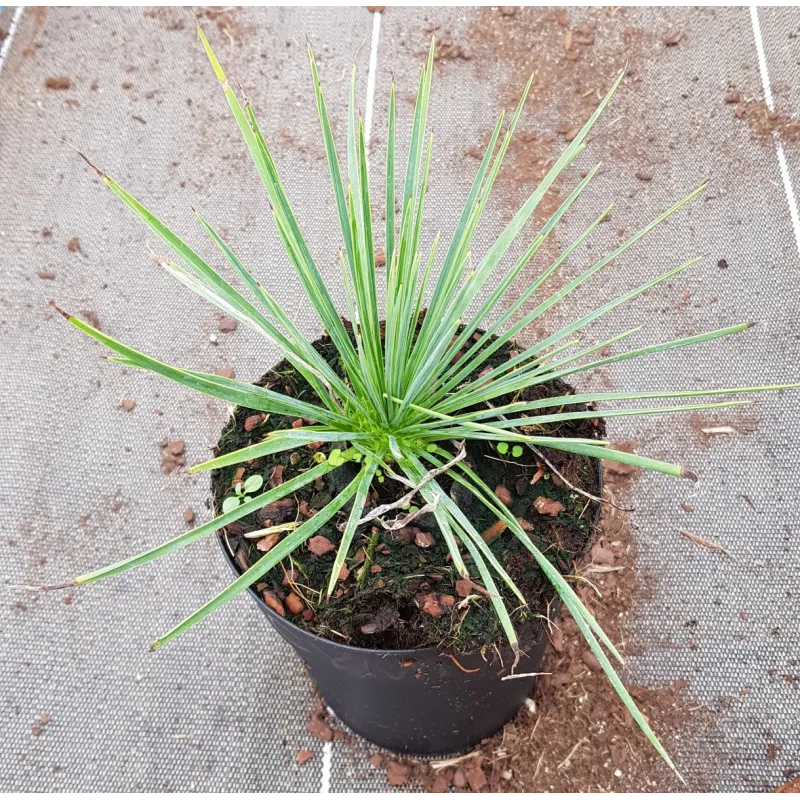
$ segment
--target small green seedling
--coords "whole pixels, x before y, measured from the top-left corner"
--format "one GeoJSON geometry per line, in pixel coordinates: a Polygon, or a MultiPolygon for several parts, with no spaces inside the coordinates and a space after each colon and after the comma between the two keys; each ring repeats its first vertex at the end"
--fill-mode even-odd
{"type": "Polygon", "coordinates": [[[513,458],[517,458],[521,457],[523,453],[523,449],[521,445],[517,445],[512,448],[511,454],[513,458]]]}
{"type": "Polygon", "coordinates": [[[234,490],[235,494],[227,497],[224,501],[222,507],[223,514],[234,510],[242,503],[252,499],[249,495],[259,490],[263,485],[263,476],[256,474],[248,477],[244,482],[240,481],[236,483],[234,490]]]}
{"type": "Polygon", "coordinates": [[[497,446],[497,452],[502,455],[505,455],[508,451],[509,447],[508,443],[504,442],[500,442],[497,446]]]}

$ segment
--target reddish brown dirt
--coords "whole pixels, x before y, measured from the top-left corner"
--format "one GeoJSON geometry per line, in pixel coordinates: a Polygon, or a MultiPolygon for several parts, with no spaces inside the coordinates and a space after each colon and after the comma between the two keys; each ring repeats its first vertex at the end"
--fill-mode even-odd
{"type": "Polygon", "coordinates": [[[756,139],[766,144],[771,144],[773,140],[773,134],[777,133],[783,142],[800,142],[800,117],[778,111],[771,111],[763,101],[752,100],[737,105],[733,112],[735,117],[746,122],[756,139]]]}
{"type": "MultiPolygon", "coordinates": [[[[641,82],[640,67],[646,48],[664,48],[658,37],[635,28],[627,21],[625,9],[595,8],[582,10],[580,23],[575,9],[481,7],[469,32],[468,49],[479,76],[499,61],[507,76],[499,97],[503,106],[515,106],[530,75],[535,76],[526,107],[498,182],[509,211],[515,212],[544,177],[563,148],[580,130],[623,68],[625,76],[611,106],[594,129],[591,142],[593,159],[629,166],[631,173],[652,174],[653,146],[645,123],[633,104],[641,82]]],[[[532,217],[531,232],[538,231],[565,198],[564,184],[559,178],[545,195],[532,217]]],[[[553,234],[536,255],[533,271],[538,274],[561,251],[553,234]]],[[[562,268],[542,288],[545,297],[567,282],[566,271],[562,268]]],[[[540,339],[552,331],[538,323],[530,332],[540,339]]],[[[466,156],[476,157],[483,149],[476,147],[467,149],[466,156]]],[[[507,296],[509,302],[514,299],[514,287],[507,296]]],[[[526,285],[525,272],[517,285],[526,285]]],[[[574,171],[567,183],[574,185],[574,171]]],[[[488,143],[488,133],[481,143],[488,143]]]]}
{"type": "MultiPolygon", "coordinates": [[[[421,762],[408,761],[410,779],[418,779],[428,791],[445,791],[451,786],[460,791],[549,791],[564,792],[603,791],[668,791],[681,789],[678,780],[664,764],[623,707],[568,614],[563,612],[553,632],[541,671],[553,674],[539,679],[534,692],[535,710],[525,708],[498,734],[482,743],[473,755],[438,770],[421,762]]],[[[624,511],[606,505],[598,536],[579,573],[597,587],[596,591],[583,581],[577,591],[614,642],[620,643],[623,654],[631,655],[624,620],[633,607],[635,596],[641,597],[645,576],[635,575],[635,546],[624,511]]],[[[713,713],[686,698],[687,680],[677,680],[673,686],[653,687],[629,686],[629,690],[669,753],[676,754],[679,741],[695,736],[707,738],[703,732],[713,729],[713,713]]],[[[605,497],[623,506],[629,485],[639,471],[620,465],[605,471],[605,497]]],[[[690,789],[701,790],[713,782],[713,759],[709,759],[707,776],[693,779],[690,789]]]]}

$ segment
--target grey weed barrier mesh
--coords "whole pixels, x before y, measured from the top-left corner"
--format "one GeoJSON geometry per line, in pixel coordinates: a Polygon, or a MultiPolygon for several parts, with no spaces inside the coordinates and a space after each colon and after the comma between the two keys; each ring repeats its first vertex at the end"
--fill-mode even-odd
{"type": "MultiPolygon", "coordinates": [[[[44,300],[96,315],[105,331],[165,360],[211,371],[234,364],[238,378],[255,379],[277,356],[245,331],[218,335],[216,312],[172,282],[152,262],[161,247],[57,138],[69,139],[207,254],[190,209],[194,205],[216,224],[312,337],[320,333],[284,258],[257,178],[194,34],[190,14],[182,9],[27,9],[0,78],[0,433],[5,455],[0,468],[1,573],[6,584],[48,584],[140,550],[181,532],[187,507],[202,521],[209,519],[207,477],[160,473],[161,442],[183,438],[190,463],[208,455],[227,415],[222,404],[104,361],[101,349],[52,316],[44,300]],[[49,77],[66,77],[69,90],[46,90],[49,77]],[[123,397],[137,401],[129,414],[118,407],[123,397]]],[[[0,605],[0,788],[8,790],[318,790],[322,783],[322,747],[304,731],[314,692],[300,665],[247,598],[240,598],[169,647],[151,655],[148,644],[225,585],[231,576],[211,540],[169,559],[79,592],[39,595],[4,585],[0,605]],[[303,747],[315,752],[311,762],[298,768],[294,754],[303,747]],[[31,730],[42,714],[52,718],[36,737],[31,730]]],[[[642,9],[601,20],[597,43],[622,41],[625,26],[646,32],[633,56],[641,81],[620,104],[639,145],[629,157],[596,140],[606,168],[557,237],[565,244],[594,211],[615,200],[614,221],[588,253],[612,244],[617,226],[632,231],[709,176],[714,182],[704,197],[567,306],[565,313],[584,311],[699,253],[707,258],[687,276],[659,287],[590,333],[599,336],[646,324],[634,342],[658,341],[753,318],[761,324],[747,336],[583,377],[581,386],[647,389],[768,383],[798,378],[798,255],[773,144],[756,139],[720,99],[733,86],[750,98],[763,97],[748,9],[642,9]],[[673,27],[684,32],[678,47],[665,49],[661,39],[673,27]]],[[[613,439],[636,439],[648,454],[689,464],[703,476],[698,486],[650,475],[638,480],[632,498],[642,594],[632,621],[632,678],[647,684],[689,679],[691,697],[715,708],[723,756],[718,790],[771,789],[800,767],[800,666],[797,445],[800,396],[786,392],[723,419],[736,433],[707,439],[681,418],[655,418],[611,425],[613,439]],[[725,560],[680,538],[680,526],[724,545],[732,555],[725,560]],[[688,521],[681,502],[696,508],[688,521]]],[[[364,8],[345,9],[236,9],[230,26],[207,22],[229,75],[242,82],[257,109],[313,251],[333,284],[338,285],[337,235],[308,73],[305,39],[316,49],[331,111],[340,133],[351,62],[359,63],[359,96],[365,97],[372,17],[364,8]]],[[[428,232],[450,232],[477,162],[463,156],[491,127],[515,67],[500,55],[494,62],[454,59],[436,67],[432,126],[435,136],[428,232]]],[[[477,9],[388,9],[382,19],[373,132],[375,164],[381,164],[387,82],[394,74],[402,122],[406,122],[430,23],[465,43],[473,36],[477,9]]],[[[797,107],[798,9],[762,10],[765,49],[777,98],[789,112],[797,107]]],[[[366,764],[371,748],[357,741],[332,746],[331,790],[382,790],[386,781],[366,764]]],[[[685,740],[678,759],[690,782],[710,756],[706,741],[685,740]]],[[[510,215],[502,187],[474,249],[481,251],[510,215]]],[[[558,86],[550,104],[534,109],[524,124],[555,131],[559,124],[558,86]]],[[[790,173],[800,166],[796,144],[785,144],[790,173]]],[[[583,155],[575,172],[594,162],[583,155]]]]}

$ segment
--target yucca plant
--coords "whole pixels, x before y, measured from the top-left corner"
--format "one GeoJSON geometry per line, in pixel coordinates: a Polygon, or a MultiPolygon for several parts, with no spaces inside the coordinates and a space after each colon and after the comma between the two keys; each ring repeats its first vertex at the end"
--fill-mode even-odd
{"type": "Polygon", "coordinates": [[[445,256],[437,259],[437,238],[427,256],[419,251],[431,156],[431,139],[425,137],[433,70],[433,46],[422,68],[404,176],[396,176],[395,93],[390,88],[385,181],[385,231],[374,231],[364,126],[356,110],[354,71],[351,85],[347,132],[346,173],[342,172],[313,54],[309,51],[315,97],[342,236],[341,265],[350,326],[342,320],[303,236],[252,108],[238,98],[201,30],[199,36],[264,185],[286,254],[340,359],[341,370],[334,369],[306,339],[283,308],[200,213],[198,220],[250,296],[235,288],[147,208],[86,159],[110,189],[179,257],[161,265],[189,289],[268,340],[312,387],[319,402],[310,402],[237,380],[167,365],[128,346],[61,310],[74,326],[114,351],[113,361],[147,370],[237,406],[274,415],[315,420],[314,425],[273,431],[261,442],[192,467],[191,472],[206,471],[321,442],[336,444],[314,467],[254,497],[244,496],[213,520],[137,556],[78,577],[70,585],[82,585],[118,574],[188,546],[351,461],[359,465],[357,476],[329,504],[301,524],[285,526],[286,536],[227,588],[153,644],[153,649],[163,646],[261,578],[349,505],[327,587],[330,596],[364,514],[368,495],[378,472],[406,485],[405,503],[414,498],[434,515],[457,574],[481,580],[511,647],[518,650],[517,634],[496,581],[504,583],[523,606],[526,600],[467,516],[437,480],[445,472],[509,527],[552,583],[627,709],[668,764],[672,763],[615,672],[609,656],[621,664],[621,656],[569,584],[533,542],[507,508],[463,459],[463,440],[481,440],[555,450],[622,463],[676,477],[697,479],[683,466],[609,448],[606,441],[548,436],[547,425],[577,419],[675,412],[736,406],[743,400],[585,410],[582,404],[742,394],[787,386],[645,392],[587,392],[496,404],[528,387],[641,356],[709,341],[747,330],[749,322],[599,358],[594,355],[638,330],[629,330],[606,341],[581,348],[578,336],[589,324],[698,262],[694,258],[597,308],[474,378],[484,363],[501,348],[508,348],[528,326],[702,192],[702,185],[527,312],[517,314],[566,260],[579,254],[581,246],[608,214],[607,208],[501,313],[499,307],[509,288],[598,172],[596,166],[579,182],[511,266],[499,267],[512,245],[519,241],[544,195],[585,148],[587,136],[624,77],[620,74],[598,107],[480,261],[472,259],[472,240],[522,113],[533,78],[528,83],[505,131],[503,114],[496,123],[445,256]],[[375,240],[380,235],[385,243],[385,303],[379,303],[375,240]],[[531,425],[544,432],[530,435],[531,425]]]}

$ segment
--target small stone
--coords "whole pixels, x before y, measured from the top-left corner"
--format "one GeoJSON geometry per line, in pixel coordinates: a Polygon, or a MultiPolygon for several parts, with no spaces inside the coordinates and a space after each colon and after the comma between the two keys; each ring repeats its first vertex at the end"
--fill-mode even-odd
{"type": "Polygon", "coordinates": [[[456,583],[456,591],[459,597],[465,598],[466,597],[473,593],[473,585],[471,580],[467,579],[459,579],[456,583]]]}
{"type": "Polygon", "coordinates": [[[277,544],[280,539],[281,534],[277,532],[273,532],[259,539],[256,545],[257,550],[261,552],[268,552],[277,544]]]}
{"type": "Polygon", "coordinates": [[[275,592],[269,591],[265,591],[263,594],[263,598],[266,605],[281,616],[285,618],[285,610],[282,602],[275,592]]]}
{"type": "Polygon", "coordinates": [[[65,76],[48,77],[45,82],[45,85],[47,89],[55,91],[62,90],[68,90],[71,86],[71,82],[69,78],[65,76]]]}
{"type": "Polygon", "coordinates": [[[123,399],[120,404],[123,411],[127,412],[131,412],[135,408],[136,404],[135,400],[129,399],[123,399]]]}
{"type": "Polygon", "coordinates": [[[183,440],[172,440],[167,442],[167,448],[169,453],[174,456],[179,456],[183,454],[185,449],[185,444],[183,440]]]}
{"type": "Polygon", "coordinates": [[[184,519],[185,523],[191,525],[195,520],[195,514],[192,508],[187,508],[184,512],[184,519]]]}
{"type": "Polygon", "coordinates": [[[43,280],[53,280],[56,278],[56,274],[53,272],[45,271],[41,271],[37,273],[39,278],[43,280]]]}
{"type": "Polygon", "coordinates": [[[292,614],[298,614],[302,612],[304,608],[304,605],[301,599],[295,594],[291,592],[285,601],[285,606],[292,614]]]}
{"type": "Polygon", "coordinates": [[[665,36],[663,40],[665,45],[669,47],[675,46],[681,41],[682,37],[682,32],[677,29],[673,29],[665,36]]]}
{"type": "Polygon", "coordinates": [[[487,780],[482,768],[479,760],[475,760],[470,767],[465,770],[465,776],[471,790],[476,793],[481,791],[487,784],[487,780]]]}
{"type": "Polygon", "coordinates": [[[67,243],[67,248],[69,252],[81,252],[80,242],[78,238],[71,238],[67,243]]]}
{"type": "Polygon", "coordinates": [[[244,428],[246,432],[250,432],[261,423],[264,419],[264,414],[256,414],[246,417],[244,424],[244,428]]]}
{"type": "Polygon", "coordinates": [[[336,548],[331,541],[325,537],[320,535],[312,537],[308,542],[308,550],[314,555],[319,557],[332,551],[336,548]]]}
{"type": "Polygon", "coordinates": [[[219,369],[215,371],[215,374],[221,377],[231,379],[235,379],[235,371],[233,367],[227,366],[219,369]]]}
{"type": "Polygon", "coordinates": [[[384,248],[380,247],[376,249],[374,256],[375,266],[377,268],[385,266],[386,262],[386,257],[385,253],[384,248]]]}
{"type": "Polygon", "coordinates": [[[638,180],[646,182],[652,180],[651,174],[642,171],[638,171],[633,174],[638,180]]]}
{"type": "Polygon", "coordinates": [[[303,749],[297,752],[296,759],[298,764],[302,766],[303,765],[313,758],[313,753],[308,750],[303,749]]]}
{"type": "Polygon", "coordinates": [[[325,742],[332,742],[334,737],[332,727],[324,720],[324,709],[320,703],[313,713],[306,727],[307,731],[320,741],[325,742]]]}
{"type": "Polygon", "coordinates": [[[238,323],[235,319],[228,317],[223,317],[218,324],[218,331],[222,333],[231,333],[235,331],[238,327],[238,323]]]}
{"type": "Polygon", "coordinates": [[[414,538],[414,542],[418,547],[427,548],[434,544],[434,537],[428,532],[417,529],[414,538]]]}
{"type": "Polygon", "coordinates": [[[388,783],[393,786],[402,786],[408,781],[410,770],[409,766],[395,761],[391,761],[387,764],[386,777],[388,783]]]}
{"type": "Polygon", "coordinates": [[[369,760],[370,765],[374,768],[378,769],[383,766],[383,758],[380,754],[376,753],[371,756],[369,760]]]}
{"type": "Polygon", "coordinates": [[[503,485],[497,485],[494,491],[496,497],[507,506],[511,505],[513,501],[512,493],[503,485]]]}
{"type": "Polygon", "coordinates": [[[418,596],[416,599],[422,613],[437,618],[441,617],[444,613],[444,610],[439,603],[435,594],[431,593],[418,596]]]}
{"type": "Polygon", "coordinates": [[[466,787],[467,781],[464,771],[461,769],[457,769],[453,776],[452,783],[454,787],[460,789],[466,787]]]}
{"type": "Polygon", "coordinates": [[[736,104],[741,102],[742,98],[741,93],[737,91],[732,91],[725,95],[724,102],[728,104],[736,104]]]}
{"type": "Polygon", "coordinates": [[[539,514],[555,517],[566,509],[560,502],[542,496],[538,496],[534,501],[533,506],[539,514]]]}

